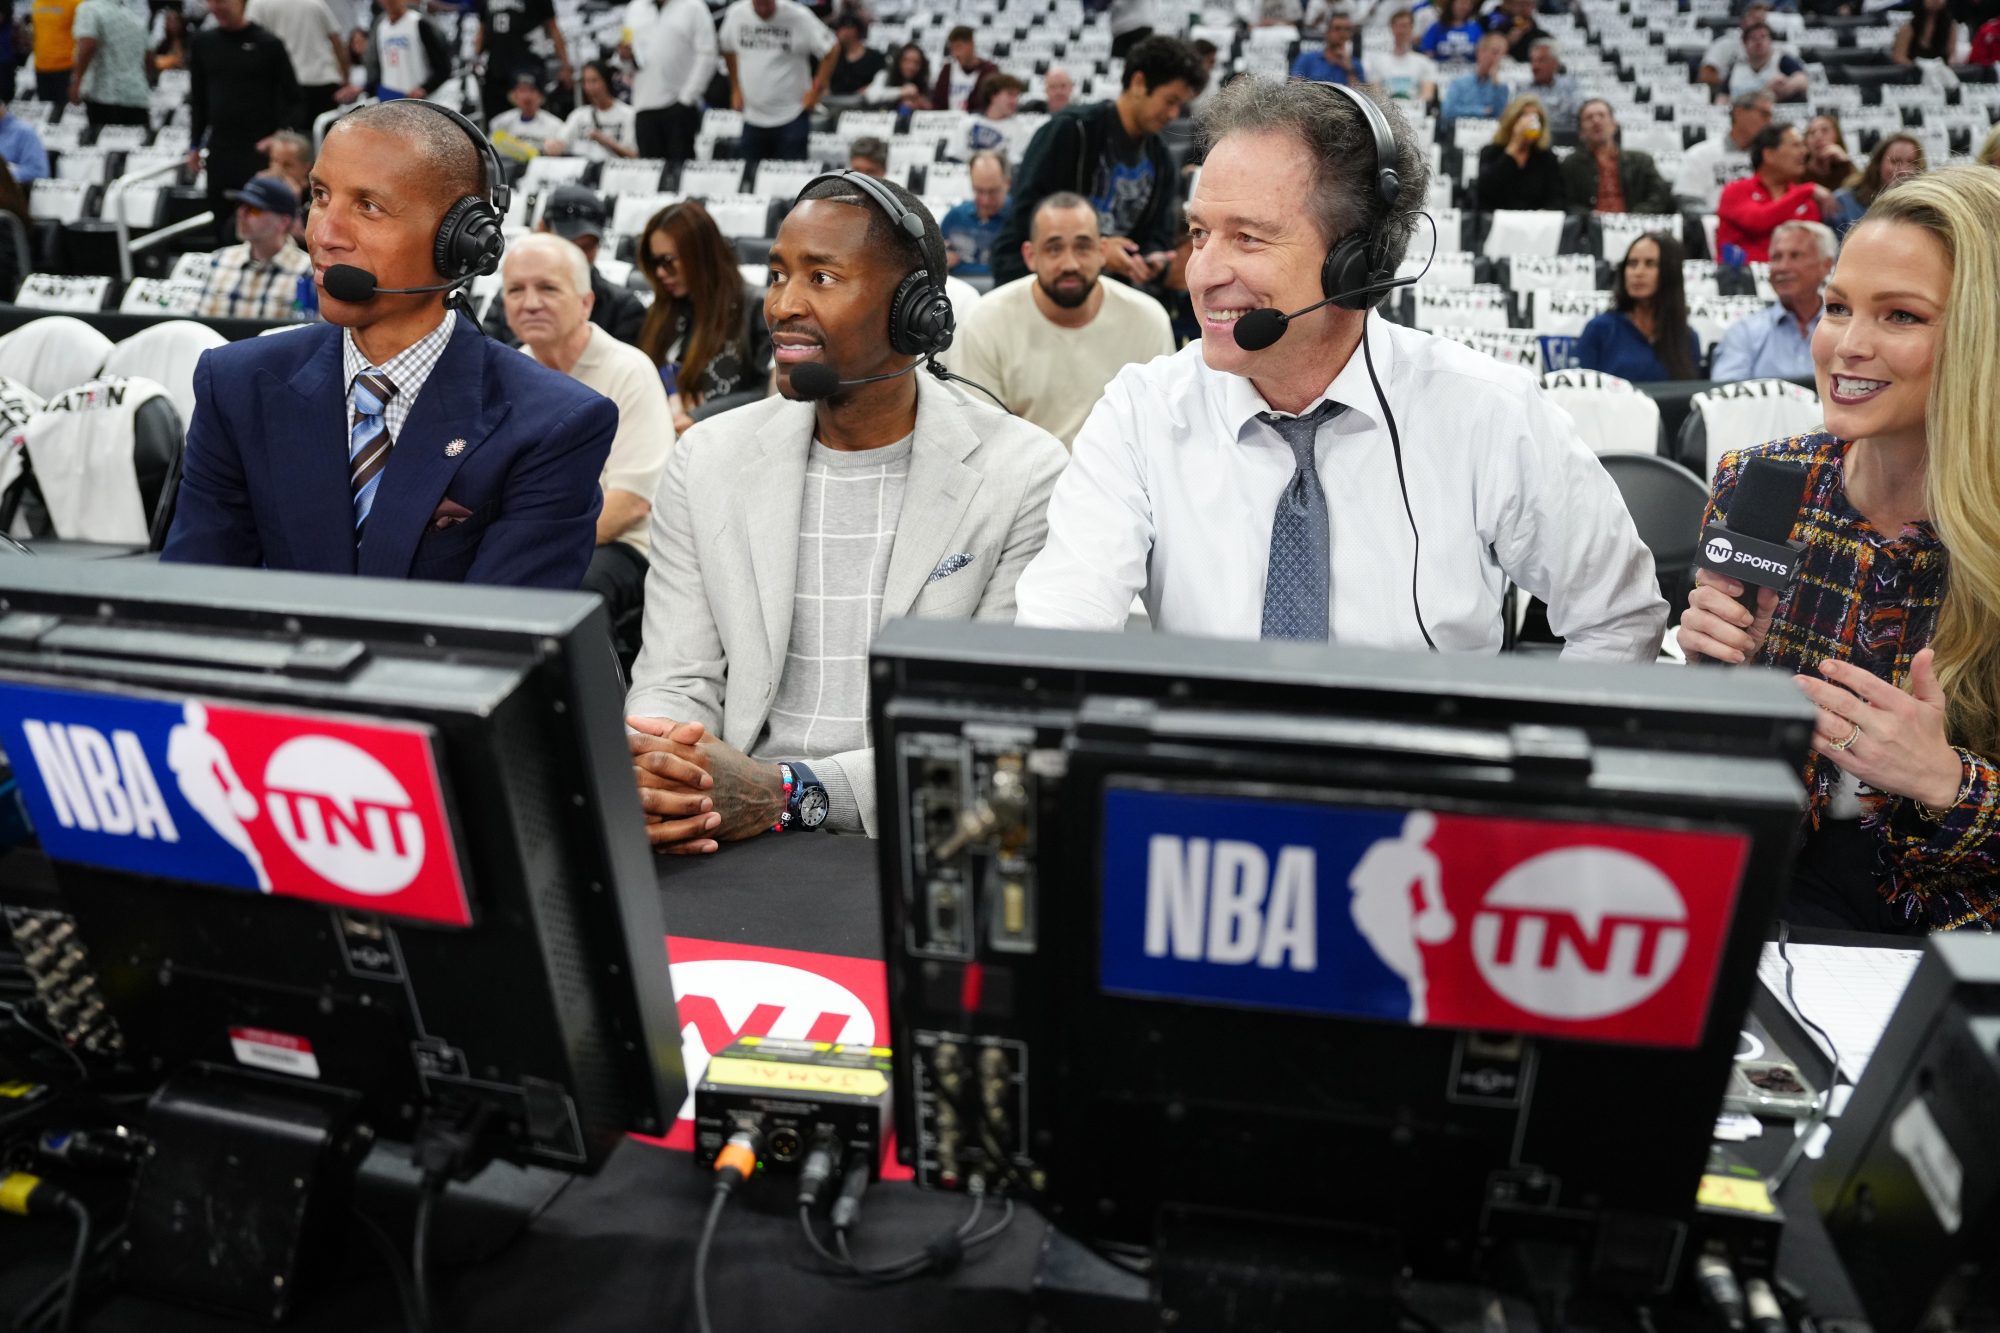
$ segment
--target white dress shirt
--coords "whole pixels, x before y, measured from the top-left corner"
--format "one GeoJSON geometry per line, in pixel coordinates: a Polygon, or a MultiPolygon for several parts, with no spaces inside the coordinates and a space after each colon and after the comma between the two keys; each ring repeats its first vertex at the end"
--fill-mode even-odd
{"type": "MultiPolygon", "coordinates": [[[[1610,477],[1577,436],[1573,424],[1526,373],[1458,344],[1369,316],[1368,346],[1400,434],[1410,504],[1423,545],[1419,562],[1388,430],[1359,348],[1321,396],[1347,407],[1317,430],[1315,456],[1331,519],[1330,632],[1337,644],[1417,650],[1425,647],[1412,602],[1413,561],[1424,623],[1440,651],[1497,653],[1502,641],[1502,596],[1509,578],[1547,603],[1551,628],[1566,640],[1566,657],[1650,662],[1658,652],[1667,617],[1651,560],[1610,477]]],[[[1199,344],[1120,372],[1082,428],[1050,504],[1048,543],[1018,584],[1018,624],[1111,630],[1124,625],[1134,594],[1141,594],[1154,625],[1161,631],[1258,639],[1275,509],[1296,468],[1290,447],[1258,414],[1271,410],[1248,379],[1208,368],[1199,344]]]]}
{"type": "Polygon", "coordinates": [[[625,12],[624,23],[636,61],[631,87],[632,104],[636,110],[656,110],[672,105],[699,106],[707,86],[716,73],[719,56],[714,22],[703,0],[668,0],[662,5],[650,0],[632,0],[625,12]]]}

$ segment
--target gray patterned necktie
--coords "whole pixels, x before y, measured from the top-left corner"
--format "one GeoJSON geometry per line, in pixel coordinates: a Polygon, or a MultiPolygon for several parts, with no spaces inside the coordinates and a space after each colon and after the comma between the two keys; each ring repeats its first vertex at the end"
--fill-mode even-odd
{"type": "Polygon", "coordinates": [[[1278,431],[1296,455],[1296,473],[1279,497],[1272,533],[1261,628],[1262,638],[1325,641],[1329,638],[1330,571],[1330,520],[1326,497],[1316,469],[1315,440],[1318,427],[1344,409],[1342,405],[1325,400],[1307,414],[1295,418],[1267,412],[1258,418],[1278,431]]]}

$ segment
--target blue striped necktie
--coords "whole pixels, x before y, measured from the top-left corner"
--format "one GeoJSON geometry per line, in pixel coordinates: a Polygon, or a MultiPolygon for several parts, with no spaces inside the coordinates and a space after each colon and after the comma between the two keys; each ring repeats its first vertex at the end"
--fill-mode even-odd
{"type": "Polygon", "coordinates": [[[386,406],[397,392],[395,384],[383,373],[370,367],[357,374],[352,390],[351,401],[355,417],[350,433],[350,477],[354,514],[354,528],[357,541],[370,513],[392,445],[385,418],[386,406]]]}
{"type": "Polygon", "coordinates": [[[1282,436],[1295,454],[1295,474],[1279,498],[1273,526],[1260,637],[1326,642],[1329,636],[1330,569],[1330,517],[1326,497],[1316,469],[1315,441],[1318,425],[1343,410],[1343,405],[1324,400],[1312,411],[1296,418],[1268,412],[1258,416],[1282,436]]]}

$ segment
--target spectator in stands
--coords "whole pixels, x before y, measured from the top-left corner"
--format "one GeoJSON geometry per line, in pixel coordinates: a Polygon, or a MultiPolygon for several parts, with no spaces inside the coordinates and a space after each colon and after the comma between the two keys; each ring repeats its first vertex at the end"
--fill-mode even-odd
{"type": "Polygon", "coordinates": [[[928,56],[917,43],[908,43],[898,49],[889,67],[880,73],[862,99],[869,105],[876,107],[894,106],[902,118],[914,111],[931,109],[928,92],[931,82],[928,56]]]}
{"type": "Polygon", "coordinates": [[[888,147],[883,139],[873,136],[864,136],[854,140],[850,146],[848,169],[879,179],[887,179],[890,156],[888,147]]]}
{"type": "Polygon", "coordinates": [[[1138,593],[1160,632],[1329,641],[1344,645],[1494,654],[1502,644],[1501,592],[1510,577],[1544,600],[1569,657],[1645,662],[1656,656],[1666,617],[1652,563],[1609,476],[1526,374],[1475,351],[1363,311],[1330,306],[1293,319],[1275,346],[1251,352],[1236,344],[1235,321],[1253,308],[1297,311],[1320,299],[1328,249],[1356,234],[1380,237],[1382,270],[1397,272],[1428,191],[1425,153],[1393,103],[1383,102],[1397,144],[1392,163],[1378,164],[1369,127],[1345,96],[1324,85],[1248,75],[1220,89],[1203,113],[1203,139],[1212,145],[1187,209],[1195,246],[1186,276],[1204,327],[1200,344],[1120,372],[1080,431],[1051,505],[1049,543],[1019,583],[1020,624],[1103,630],[1122,628],[1138,593]],[[1398,171],[1402,193],[1387,211],[1372,188],[1379,165],[1398,171]],[[1400,489],[1387,413],[1393,415],[1401,457],[1418,462],[1400,489]]]}
{"type": "Polygon", "coordinates": [[[1845,145],[1844,136],[1838,117],[1831,112],[1819,112],[1808,122],[1805,134],[1807,153],[1807,179],[1836,192],[1855,183],[1858,173],[1845,145]]]}
{"type": "Polygon", "coordinates": [[[1303,18],[1304,6],[1301,0],[1239,0],[1237,11],[1239,17],[1246,17],[1253,27],[1290,27],[1300,25],[1303,18]]]}
{"type": "Polygon", "coordinates": [[[1743,56],[1732,64],[1726,84],[1726,92],[1731,96],[1754,91],[1769,92],[1776,102],[1804,102],[1809,80],[1803,62],[1794,56],[1775,50],[1772,32],[1768,24],[1755,24],[1744,29],[1742,34],[1743,56]]]}
{"type": "Polygon", "coordinates": [[[762,159],[801,160],[807,157],[812,113],[826,89],[840,50],[832,32],[798,0],[735,0],[724,13],[718,28],[718,44],[729,74],[732,107],[744,114],[741,154],[752,177],[762,159]]]}
{"type": "Polygon", "coordinates": [[[299,210],[299,199],[284,182],[270,175],[259,175],[228,195],[235,204],[235,230],[242,240],[213,254],[197,310],[199,316],[285,321],[303,318],[314,266],[308,255],[290,241],[299,210]]]}
{"type": "MultiPolygon", "coordinates": [[[[443,293],[379,294],[357,304],[320,290],[324,322],[279,337],[246,339],[205,354],[196,369],[182,485],[162,560],[394,578],[575,589],[588,568],[600,500],[598,483],[617,425],[611,402],[491,340],[447,309],[443,293]]],[[[426,104],[404,100],[364,108],[338,120],[325,137],[314,170],[309,246],[315,271],[344,263],[374,274],[381,287],[419,287],[438,282],[436,237],[444,215],[460,199],[489,193],[481,153],[463,129],[426,104]]]]}
{"type": "Polygon", "coordinates": [[[36,89],[39,100],[59,106],[67,99],[73,69],[75,48],[73,26],[80,0],[35,0],[32,7],[33,55],[36,74],[36,89]]]}
{"type": "Polygon", "coordinates": [[[1050,115],[1058,114],[1070,106],[1075,96],[1075,82],[1073,77],[1064,67],[1052,65],[1043,78],[1043,97],[1040,110],[1050,115]]]}
{"type": "Polygon", "coordinates": [[[584,64],[578,85],[579,103],[564,125],[563,140],[571,154],[599,161],[639,157],[635,113],[633,107],[616,99],[611,68],[606,62],[593,60],[584,64]]]}
{"type": "Polygon", "coordinates": [[[1856,184],[1835,193],[1835,213],[1828,221],[1837,235],[1844,236],[1858,222],[1882,191],[1904,179],[1924,172],[1929,169],[1922,143],[1911,134],[1897,133],[1880,138],[1856,184]]]}
{"type": "Polygon", "coordinates": [[[1321,49],[1301,51],[1290,68],[1290,77],[1312,81],[1356,85],[1369,81],[1361,61],[1353,53],[1354,22],[1345,11],[1337,11],[1329,16],[1321,49]]]}
{"type": "Polygon", "coordinates": [[[688,201],[669,205],[650,219],[638,242],[637,256],[655,293],[638,344],[659,368],[674,409],[676,431],[683,433],[692,426],[696,409],[736,395],[761,392],[770,365],[771,341],[758,291],[744,281],[731,247],[701,203],[688,201]]]}
{"type": "Polygon", "coordinates": [[[1772,232],[1783,221],[1798,219],[1819,221],[1835,212],[1832,192],[1805,179],[1805,146],[1795,127],[1772,124],[1751,142],[1749,153],[1752,174],[1725,187],[1718,204],[1717,244],[1727,256],[1729,246],[1738,246],[1746,262],[1766,261],[1772,232]]]}
{"type": "Polygon", "coordinates": [[[296,131],[284,130],[272,135],[268,149],[268,172],[279,177],[293,190],[295,197],[302,200],[307,197],[312,159],[312,141],[296,131]]]}
{"type": "Polygon", "coordinates": [[[1742,9],[1736,28],[1720,34],[1706,49],[1697,67],[1697,81],[1714,89],[1719,94],[1726,93],[1733,67],[1744,55],[1743,33],[1756,24],[1769,25],[1772,8],[1766,0],[1754,0],[1742,9]]]}
{"type": "Polygon", "coordinates": [[[945,243],[948,267],[959,277],[992,275],[992,257],[1008,202],[1009,171],[1003,154],[984,150],[972,156],[969,172],[974,198],[956,205],[946,213],[940,224],[945,243]]]}
{"type": "Polygon", "coordinates": [[[1560,210],[1564,203],[1564,181],[1558,161],[1550,149],[1550,138],[1545,111],[1538,98],[1529,93],[1513,98],[1502,113],[1493,141],[1481,149],[1475,193],[1479,209],[1560,210]]]}
{"type": "MultiPolygon", "coordinates": [[[[1435,20],[1418,43],[1420,51],[1433,59],[1448,76],[1471,68],[1475,63],[1485,28],[1478,16],[1478,0],[1444,0],[1435,20]]],[[[1504,39],[1500,51],[1505,55],[1504,39]]]]}
{"type": "Polygon", "coordinates": [[[566,39],[556,16],[553,0],[476,0],[479,21],[475,50],[483,56],[482,103],[488,120],[504,114],[523,74],[541,88],[547,72],[543,61],[530,44],[534,32],[544,33],[557,58],[556,85],[567,90],[572,86],[571,64],[566,39]]]}
{"type": "Polygon", "coordinates": [[[4,159],[14,180],[21,185],[48,177],[50,169],[45,147],[36,128],[9,112],[6,104],[0,103],[0,159],[4,159]]]}
{"type": "Polygon", "coordinates": [[[566,151],[564,122],[545,109],[544,93],[534,74],[525,71],[519,75],[513,91],[513,109],[490,118],[488,128],[489,136],[504,158],[526,162],[541,154],[560,155],[566,151]]]}
{"type": "Polygon", "coordinates": [[[838,15],[832,27],[840,46],[840,56],[829,79],[828,90],[830,98],[855,99],[867,89],[887,67],[884,54],[867,46],[868,21],[858,13],[848,11],[838,15]]]}
{"type": "Polygon", "coordinates": [[[1570,209],[1610,213],[1668,214],[1676,211],[1673,195],[1650,154],[1621,148],[1620,128],[1610,104],[1602,99],[1588,99],[1579,109],[1579,147],[1561,162],[1567,205],[1570,209]]]}
{"type": "Polygon", "coordinates": [[[1722,187],[1749,169],[1748,149],[1753,139],[1771,123],[1773,102],[1768,92],[1755,92],[1736,96],[1731,103],[1730,130],[1723,136],[1711,135],[1688,148],[1683,156],[1683,166],[1675,185],[1675,194],[1700,213],[1715,212],[1722,187]]]}
{"type": "Polygon", "coordinates": [[[161,35],[148,55],[149,74],[156,76],[160,70],[184,68],[187,63],[190,37],[186,11],[176,5],[168,5],[159,11],[161,19],[161,35]]]}
{"type": "Polygon", "coordinates": [[[383,11],[374,24],[364,59],[372,93],[379,99],[426,98],[435,83],[442,83],[451,70],[451,51],[443,34],[434,23],[411,5],[410,0],[379,0],[383,11]]]}
{"type": "Polygon", "coordinates": [[[1448,133],[1460,118],[1497,119],[1505,109],[1510,94],[1508,85],[1499,78],[1507,46],[1504,37],[1496,33],[1488,33],[1478,39],[1476,63],[1472,71],[1455,78],[1447,88],[1440,110],[1441,127],[1448,133]]]}
{"type": "Polygon", "coordinates": [[[714,21],[704,0],[632,0],[626,8],[619,55],[631,71],[631,98],[635,113],[635,139],[641,158],[682,162],[695,156],[704,96],[719,59],[714,21]]]}
{"type": "Polygon", "coordinates": [[[1578,129],[1578,111],[1582,99],[1573,77],[1562,72],[1554,39],[1544,38],[1535,41],[1530,48],[1529,61],[1531,78],[1521,91],[1534,95],[1542,102],[1548,114],[1550,131],[1555,135],[1574,136],[1578,129]]]}
{"type": "Polygon", "coordinates": [[[1125,62],[1122,89],[1116,101],[1076,105],[1051,118],[1033,137],[1014,177],[1013,201],[994,249],[995,282],[1010,282],[1026,274],[1020,247],[1028,241],[1032,211],[1042,198],[1063,189],[1086,196],[1098,208],[1107,266],[1114,276],[1143,284],[1165,268],[1173,247],[1178,178],[1160,133],[1178,117],[1184,104],[1203,89],[1206,77],[1191,46],[1180,39],[1156,35],[1134,45],[1125,62]]]}
{"type": "Polygon", "coordinates": [[[600,480],[603,502],[595,521],[595,546],[580,589],[601,596],[613,621],[642,605],[651,500],[675,438],[667,397],[655,367],[641,351],[611,336],[592,317],[596,274],[587,256],[573,244],[556,236],[535,233],[509,246],[502,265],[502,301],[507,326],[533,359],[611,400],[618,408],[617,429],[600,480]]]}
{"type": "MultiPolygon", "coordinates": [[[[608,211],[603,199],[587,186],[573,183],[558,187],[550,194],[535,234],[552,234],[576,247],[590,267],[588,288],[592,296],[588,319],[615,340],[635,346],[639,345],[648,309],[637,293],[621,284],[614,284],[596,268],[602,237],[608,225],[608,211]]],[[[504,303],[495,301],[488,309],[483,327],[488,335],[508,344],[516,342],[504,303]]]]}
{"type": "Polygon", "coordinates": [[[994,391],[1015,413],[1069,444],[1113,377],[1126,365],[1172,354],[1176,347],[1168,315],[1159,302],[1120,283],[1099,281],[1104,264],[1096,212],[1082,196],[1061,191],[1042,200],[1034,211],[1026,259],[1032,274],[996,288],[975,305],[953,342],[953,367],[994,391]]]}
{"type": "Polygon", "coordinates": [[[1812,339],[1823,315],[1822,287],[1834,264],[1839,244],[1830,228],[1817,222],[1795,221],[1780,224],[1771,242],[1769,281],[1777,300],[1763,311],[1737,321],[1726,330],[1714,351],[1710,377],[1718,383],[1763,378],[1801,379],[1812,376],[1812,339]]]}
{"type": "Polygon", "coordinates": [[[68,91],[68,102],[85,106],[88,125],[95,127],[113,124],[150,127],[150,91],[146,77],[146,29],[140,17],[119,0],[83,0],[75,12],[73,32],[75,43],[74,63],[68,91]]]}
{"type": "Polygon", "coordinates": [[[304,117],[308,124],[337,106],[352,101],[360,91],[348,82],[348,34],[323,0],[250,0],[245,13],[248,20],[274,33],[284,45],[300,86],[304,117]]]}
{"type": "Polygon", "coordinates": [[[1220,58],[1220,51],[1215,43],[1205,38],[1198,38],[1189,42],[1209,82],[1202,91],[1189,101],[1183,108],[1182,119],[1187,120],[1197,112],[1201,99],[1214,85],[1215,71],[1220,58]]]}
{"type": "Polygon", "coordinates": [[[1820,710],[1804,777],[1809,807],[1784,918],[1798,925],[1908,933],[1957,928],[1990,929],[2000,917],[2000,768],[2000,672],[1992,664],[2000,635],[2000,552],[1995,551],[1993,460],[2000,451],[2000,424],[1994,416],[1995,304],[2000,298],[2000,181],[1977,169],[1950,169],[1913,178],[1885,195],[1848,240],[1812,352],[1826,429],[1721,457],[1707,520],[1727,511],[1745,464],[1760,458],[1804,465],[1809,479],[1796,533],[1806,542],[1801,575],[1783,595],[1759,591],[1754,614],[1736,603],[1742,585],[1702,572],[1680,629],[1688,657],[1788,671],[1820,710]]]}
{"type": "Polygon", "coordinates": [[[1613,284],[1613,308],[1592,318],[1584,327],[1576,351],[1582,368],[1604,372],[1637,383],[1695,379],[1699,377],[1700,347],[1696,334],[1689,328],[1683,271],[1685,252],[1679,240],[1664,233],[1645,233],[1629,245],[1613,284]]]}
{"type": "Polygon", "coordinates": [[[1017,117],[1020,99],[1027,85],[1015,76],[1002,73],[989,79],[986,86],[987,98],[985,110],[970,118],[964,147],[968,159],[981,152],[998,152],[1012,161],[1020,156],[1032,134],[1017,117]]]}
{"type": "Polygon", "coordinates": [[[203,169],[199,150],[206,144],[206,169],[210,209],[224,241],[230,241],[233,212],[228,195],[266,167],[265,141],[278,130],[307,128],[298,87],[286,49],[275,35],[245,20],[243,0],[206,0],[214,25],[195,34],[190,55],[190,171],[203,169]]]}
{"type": "Polygon", "coordinates": [[[1390,17],[1388,27],[1392,42],[1392,51],[1370,58],[1376,82],[1389,96],[1398,100],[1411,100],[1427,106],[1435,99],[1438,80],[1437,65],[1431,58],[1414,49],[1414,18],[1409,8],[1399,8],[1390,17]]]}
{"type": "Polygon", "coordinates": [[[643,644],[627,703],[637,781],[655,847],[698,853],[778,828],[799,829],[802,797],[824,799],[826,830],[875,833],[874,764],[868,727],[869,649],[877,625],[895,616],[1011,621],[1016,578],[1044,541],[1047,498],[1066,457],[1056,440],[927,375],[892,375],[913,362],[889,342],[891,300],[909,273],[943,268],[943,239],[919,200],[891,182],[884,187],[927,226],[921,242],[906,236],[850,182],[836,178],[811,185],[778,229],[765,303],[779,345],[778,398],[701,422],[672,451],[654,510],[643,644]],[[792,368],[810,361],[849,379],[883,377],[817,402],[797,402],[792,368]]]}
{"type": "Polygon", "coordinates": [[[1508,55],[1514,61],[1526,63],[1535,42],[1548,38],[1549,34],[1535,22],[1536,0],[1502,0],[1487,18],[1487,30],[1502,33],[1508,39],[1508,55]]]}
{"type": "Polygon", "coordinates": [[[977,113],[984,109],[988,94],[986,82],[1000,73],[997,65],[977,53],[974,29],[960,24],[948,33],[946,47],[948,57],[928,98],[932,108],[940,110],[957,110],[977,113]]]}
{"type": "Polygon", "coordinates": [[[1955,55],[1957,26],[1948,9],[1947,0],[1917,0],[1912,18],[1897,30],[1890,58],[1897,64],[1908,65],[1922,59],[1933,59],[1951,63],[1955,55]]]}

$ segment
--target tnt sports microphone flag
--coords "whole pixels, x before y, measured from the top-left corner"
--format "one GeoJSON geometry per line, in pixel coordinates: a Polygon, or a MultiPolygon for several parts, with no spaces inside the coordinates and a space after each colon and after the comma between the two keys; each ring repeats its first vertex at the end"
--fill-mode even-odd
{"type": "Polygon", "coordinates": [[[1743,834],[1112,787],[1103,799],[1100,984],[1109,993],[1297,1011],[1445,1028],[1507,1031],[1663,1047],[1699,1045],[1749,849],[1743,834]]]}
{"type": "Polygon", "coordinates": [[[472,924],[460,858],[447,821],[431,728],[417,724],[182,699],[130,697],[0,682],[0,744],[12,762],[30,818],[44,850],[55,860],[217,887],[266,893],[450,926],[472,924]]]}

